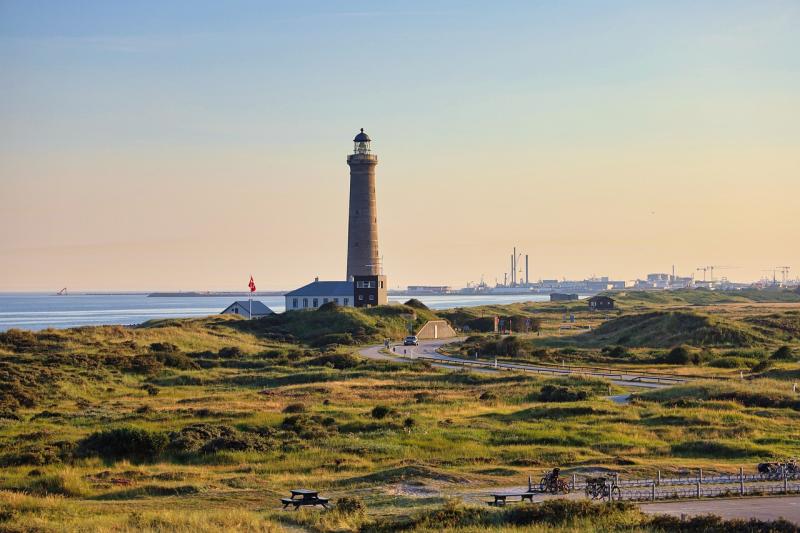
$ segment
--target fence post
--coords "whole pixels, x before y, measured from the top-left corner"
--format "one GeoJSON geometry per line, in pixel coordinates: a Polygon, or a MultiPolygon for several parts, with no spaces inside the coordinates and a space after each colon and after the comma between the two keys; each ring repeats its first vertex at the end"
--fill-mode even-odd
{"type": "Polygon", "coordinates": [[[743,467],[740,467],[739,479],[740,483],[740,496],[744,496],[744,480],[743,467]]]}
{"type": "Polygon", "coordinates": [[[656,485],[654,482],[651,486],[651,500],[654,501],[655,501],[656,488],[655,489],[656,485]]]}
{"type": "Polygon", "coordinates": [[[703,481],[703,470],[701,467],[699,470],[699,475],[698,480],[699,478],[699,483],[702,483],[703,481]]]}
{"type": "Polygon", "coordinates": [[[528,477],[528,492],[532,492],[532,480],[530,474],[528,477]]]}
{"type": "Polygon", "coordinates": [[[661,473],[660,468],[657,472],[657,483],[660,487],[661,483],[661,473]]]}
{"type": "Polygon", "coordinates": [[[615,484],[619,485],[619,474],[617,473],[615,473],[615,484]]]}
{"type": "Polygon", "coordinates": [[[699,499],[701,496],[701,483],[698,481],[696,484],[696,497],[699,499]]]}
{"type": "Polygon", "coordinates": [[[572,489],[573,491],[576,490],[576,475],[574,472],[572,475],[572,489]]]}
{"type": "Polygon", "coordinates": [[[787,474],[787,470],[784,466],[783,471],[783,493],[786,494],[787,492],[787,478],[788,478],[787,474]]]}

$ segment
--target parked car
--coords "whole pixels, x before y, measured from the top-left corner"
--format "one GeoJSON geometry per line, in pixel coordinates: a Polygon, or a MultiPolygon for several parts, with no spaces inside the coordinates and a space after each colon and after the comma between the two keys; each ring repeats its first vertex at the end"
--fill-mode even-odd
{"type": "Polygon", "coordinates": [[[417,346],[419,345],[419,341],[417,337],[415,336],[406,336],[404,340],[403,345],[406,346],[417,346]]]}

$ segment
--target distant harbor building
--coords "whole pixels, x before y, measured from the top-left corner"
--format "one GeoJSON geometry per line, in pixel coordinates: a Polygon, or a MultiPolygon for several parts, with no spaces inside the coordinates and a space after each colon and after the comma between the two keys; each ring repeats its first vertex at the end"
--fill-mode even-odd
{"type": "Polygon", "coordinates": [[[589,309],[593,311],[602,310],[613,310],[615,302],[612,298],[605,296],[593,296],[587,300],[589,309]]]}
{"type": "Polygon", "coordinates": [[[248,301],[235,301],[221,312],[221,314],[233,314],[241,316],[247,319],[254,318],[261,318],[275,313],[261,301],[253,300],[252,302],[248,301]],[[250,313],[252,307],[252,317],[250,313]]]}
{"type": "Polygon", "coordinates": [[[550,293],[550,302],[565,301],[575,301],[579,299],[579,295],[574,293],[550,293]]]}
{"type": "Polygon", "coordinates": [[[285,294],[286,311],[315,309],[331,301],[341,306],[360,307],[388,304],[388,286],[386,277],[383,273],[378,247],[377,212],[375,167],[378,161],[377,155],[371,153],[371,139],[362,129],[354,138],[354,152],[347,157],[347,163],[350,168],[350,187],[348,221],[348,240],[346,274],[346,281],[321,281],[317,278],[312,283],[285,294]]]}

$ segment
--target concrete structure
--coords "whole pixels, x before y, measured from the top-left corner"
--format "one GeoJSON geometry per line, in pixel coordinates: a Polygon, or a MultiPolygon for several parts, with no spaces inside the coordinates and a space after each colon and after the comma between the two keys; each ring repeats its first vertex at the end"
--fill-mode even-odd
{"type": "Polygon", "coordinates": [[[388,304],[388,293],[386,281],[386,277],[382,275],[356,275],[354,278],[354,294],[356,307],[367,307],[377,305],[384,305],[388,304]]]}
{"type": "Polygon", "coordinates": [[[446,320],[433,320],[428,322],[419,329],[416,335],[420,340],[437,339],[451,338],[456,336],[456,332],[446,320]]]}
{"type": "Polygon", "coordinates": [[[255,301],[235,301],[220,313],[223,314],[235,314],[243,317],[247,319],[254,318],[259,318],[273,314],[275,313],[262,302],[254,300],[255,301]],[[252,318],[250,314],[251,305],[252,307],[252,318]]]}
{"type": "Polygon", "coordinates": [[[350,169],[350,183],[347,262],[346,279],[350,280],[354,276],[382,274],[378,247],[377,213],[375,181],[375,168],[378,162],[377,156],[371,153],[370,145],[371,140],[362,128],[360,133],[354,138],[354,152],[346,158],[350,169]]]}
{"type": "Polygon", "coordinates": [[[313,310],[329,302],[333,302],[341,306],[355,306],[354,287],[354,283],[346,281],[320,281],[315,277],[315,281],[295,290],[285,294],[285,307],[286,311],[300,310],[313,310]]]}

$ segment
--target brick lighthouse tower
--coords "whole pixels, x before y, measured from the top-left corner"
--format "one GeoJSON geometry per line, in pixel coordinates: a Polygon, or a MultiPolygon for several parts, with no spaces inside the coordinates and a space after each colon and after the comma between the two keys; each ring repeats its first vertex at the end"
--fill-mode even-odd
{"type": "Polygon", "coordinates": [[[382,275],[381,261],[378,248],[377,209],[376,203],[375,170],[378,160],[376,155],[372,153],[370,148],[371,138],[362,130],[354,137],[354,152],[347,157],[347,163],[350,168],[350,183],[347,270],[347,280],[354,279],[356,305],[370,305],[385,304],[387,300],[385,276],[382,275]]]}

